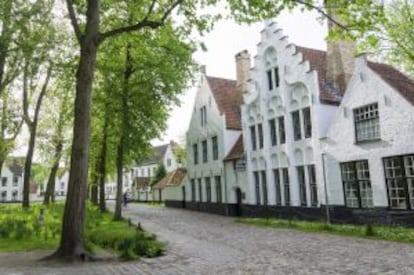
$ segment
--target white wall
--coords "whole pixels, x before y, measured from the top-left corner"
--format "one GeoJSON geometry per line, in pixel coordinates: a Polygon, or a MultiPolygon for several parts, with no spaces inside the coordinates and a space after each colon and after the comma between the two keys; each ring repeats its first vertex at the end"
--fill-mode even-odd
{"type": "Polygon", "coordinates": [[[328,155],[329,161],[327,172],[328,178],[328,184],[330,191],[329,196],[333,204],[344,204],[344,197],[339,163],[364,159],[368,160],[373,196],[374,206],[383,207],[388,206],[388,200],[382,158],[387,157],[414,153],[414,107],[397,92],[366,66],[364,58],[360,57],[356,62],[355,73],[351,80],[345,96],[335,116],[335,122],[328,133],[328,137],[324,141],[324,149],[328,155]],[[356,144],[355,139],[353,109],[373,103],[378,103],[380,126],[380,141],[356,144]]]}
{"type": "Polygon", "coordinates": [[[12,172],[10,170],[7,164],[5,163],[2,168],[1,172],[0,183],[0,203],[3,199],[6,201],[21,201],[22,199],[23,181],[23,177],[21,176],[17,176],[17,181],[18,182],[14,183],[14,176],[12,172]],[[7,179],[7,183],[6,186],[2,186],[3,177],[7,179]],[[5,197],[1,196],[6,192],[6,196],[5,197]]]}

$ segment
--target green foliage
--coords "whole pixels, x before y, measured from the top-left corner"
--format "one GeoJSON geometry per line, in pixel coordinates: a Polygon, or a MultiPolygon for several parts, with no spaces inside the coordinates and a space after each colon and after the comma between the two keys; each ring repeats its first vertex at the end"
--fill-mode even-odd
{"type": "Polygon", "coordinates": [[[235,221],[239,222],[254,225],[264,226],[274,228],[281,228],[292,229],[306,232],[317,233],[325,233],[364,238],[370,238],[382,240],[414,243],[414,229],[410,228],[395,226],[385,226],[375,225],[371,223],[364,225],[333,224],[328,224],[321,222],[313,222],[294,220],[271,219],[255,218],[239,218],[235,221]]]}
{"type": "Polygon", "coordinates": [[[159,163],[156,169],[154,177],[151,180],[151,184],[155,184],[167,175],[167,172],[165,167],[163,163],[161,163],[163,162],[159,163]]]}
{"type": "MultiPolygon", "coordinates": [[[[63,204],[52,204],[45,206],[38,204],[34,204],[31,208],[24,211],[17,205],[0,205],[0,251],[26,250],[35,249],[48,249],[56,247],[60,238],[61,230],[61,222],[63,211],[63,204]]],[[[112,221],[112,215],[108,213],[102,214],[98,208],[91,204],[87,204],[86,226],[86,247],[100,246],[117,252],[122,259],[135,259],[141,256],[150,257],[155,257],[161,254],[165,245],[157,240],[155,236],[144,231],[137,227],[128,225],[127,221],[120,221],[116,222],[112,221]]]]}

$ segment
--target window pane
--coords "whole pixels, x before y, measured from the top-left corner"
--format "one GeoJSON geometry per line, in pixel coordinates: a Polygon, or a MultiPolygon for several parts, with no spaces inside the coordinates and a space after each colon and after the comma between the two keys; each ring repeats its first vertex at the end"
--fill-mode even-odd
{"type": "Polygon", "coordinates": [[[194,144],[193,147],[193,158],[194,164],[198,164],[198,148],[197,144],[194,144]]]}
{"type": "Polygon", "coordinates": [[[273,85],[272,76],[272,72],[273,71],[269,70],[265,73],[267,74],[268,88],[269,91],[273,90],[273,85]]]}
{"type": "Polygon", "coordinates": [[[205,178],[206,190],[206,196],[207,202],[211,202],[211,185],[210,178],[208,177],[205,178]]]}
{"type": "Polygon", "coordinates": [[[276,201],[276,205],[280,206],[281,204],[281,193],[280,178],[280,174],[278,169],[274,169],[273,171],[274,175],[275,193],[276,201]]]}
{"type": "Polygon", "coordinates": [[[274,68],[275,85],[275,87],[279,87],[280,82],[279,75],[279,70],[277,66],[276,68],[274,68]]]}
{"type": "Polygon", "coordinates": [[[217,136],[213,137],[212,138],[212,144],[213,156],[213,160],[218,160],[218,145],[217,136]]]}
{"type": "Polygon", "coordinates": [[[359,142],[364,141],[375,140],[380,138],[380,130],[379,119],[378,104],[376,103],[370,105],[355,109],[354,110],[354,119],[356,134],[356,141],[359,142]]]}
{"type": "Polygon", "coordinates": [[[203,140],[205,141],[202,141],[202,151],[203,161],[204,163],[207,162],[208,158],[207,144],[207,140],[203,140]]]}
{"type": "Polygon", "coordinates": [[[304,168],[303,166],[299,166],[298,168],[297,166],[297,172],[299,188],[299,192],[300,198],[301,206],[307,206],[306,188],[305,181],[305,177],[304,168]]]}
{"type": "Polygon", "coordinates": [[[308,167],[309,185],[310,187],[311,203],[312,206],[317,206],[318,202],[317,188],[315,170],[315,166],[313,165],[309,165],[308,167]]]}
{"type": "Polygon", "coordinates": [[[284,192],[285,205],[288,206],[290,205],[290,192],[289,177],[288,168],[283,168],[282,171],[283,178],[284,192]]]}
{"type": "Polygon", "coordinates": [[[217,199],[217,203],[222,203],[222,195],[221,184],[221,180],[220,176],[215,176],[216,192],[217,199]]]}
{"type": "Polygon", "coordinates": [[[310,108],[307,108],[303,109],[303,119],[305,135],[305,138],[308,138],[312,136],[312,130],[311,115],[310,108]]]}
{"type": "Polygon", "coordinates": [[[276,127],[276,123],[275,119],[271,119],[270,121],[269,119],[270,136],[271,141],[271,145],[274,146],[277,144],[276,127]]]}
{"type": "Polygon", "coordinates": [[[402,209],[407,209],[406,194],[403,179],[390,179],[386,181],[389,189],[390,202],[390,206],[391,208],[402,209]]]}
{"type": "Polygon", "coordinates": [[[301,138],[301,133],[300,120],[299,111],[294,111],[296,112],[292,112],[292,118],[293,128],[293,132],[294,140],[300,140],[301,138]]]}
{"type": "Polygon", "coordinates": [[[260,183],[259,174],[257,171],[252,173],[254,173],[255,188],[256,200],[256,204],[259,205],[261,204],[260,195],[260,183]]]}
{"type": "Polygon", "coordinates": [[[266,205],[268,204],[268,199],[267,188],[266,171],[261,171],[262,191],[263,189],[263,204],[266,205]]]}
{"type": "Polygon", "coordinates": [[[283,116],[278,118],[278,124],[279,136],[280,144],[285,144],[286,140],[285,129],[284,118],[283,116]]]}
{"type": "Polygon", "coordinates": [[[259,148],[263,148],[264,141],[263,138],[263,130],[261,122],[259,125],[258,123],[258,128],[259,144],[259,148]]]}
{"type": "Polygon", "coordinates": [[[255,149],[256,151],[256,137],[255,126],[250,126],[251,140],[251,144],[253,152],[255,149]]]}
{"type": "Polygon", "coordinates": [[[199,201],[201,202],[203,201],[202,190],[202,180],[201,178],[199,179],[198,180],[199,196],[199,201]]]}

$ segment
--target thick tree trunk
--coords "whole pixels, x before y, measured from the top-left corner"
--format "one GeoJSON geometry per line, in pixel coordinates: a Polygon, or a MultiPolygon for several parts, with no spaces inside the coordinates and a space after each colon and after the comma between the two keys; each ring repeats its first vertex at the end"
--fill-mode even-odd
{"type": "MultiPolygon", "coordinates": [[[[99,207],[102,213],[106,211],[105,194],[105,189],[106,167],[106,162],[107,148],[108,128],[109,112],[107,107],[105,111],[104,121],[103,134],[101,150],[100,154],[99,167],[99,207]]],[[[109,101],[107,101],[108,105],[109,101]]]]}
{"type": "Polygon", "coordinates": [[[2,29],[0,37],[0,95],[1,97],[3,91],[5,88],[5,76],[6,60],[9,50],[10,41],[11,35],[10,27],[11,21],[11,16],[12,2],[14,1],[6,1],[5,6],[1,9],[3,9],[3,17],[1,21],[2,23],[2,29]]]}
{"type": "Polygon", "coordinates": [[[95,205],[98,205],[98,186],[96,181],[96,179],[94,183],[90,185],[90,198],[91,202],[95,205]]]}
{"type": "Polygon", "coordinates": [[[89,0],[87,8],[87,22],[85,28],[85,32],[80,41],[81,47],[79,63],[76,76],[76,92],[74,116],[74,123],[69,182],[67,198],[65,206],[62,228],[62,233],[59,247],[53,256],[67,260],[88,260],[88,255],[84,246],[84,230],[85,208],[88,174],[88,166],[90,142],[90,130],[91,96],[94,73],[96,64],[96,60],[99,37],[99,22],[100,0],[89,0]]]}
{"type": "Polygon", "coordinates": [[[60,142],[55,146],[54,162],[51,169],[47,183],[46,191],[45,192],[43,204],[48,205],[51,201],[54,202],[55,194],[55,187],[56,175],[59,167],[59,163],[60,161],[63,148],[63,146],[62,142],[60,142]]]}

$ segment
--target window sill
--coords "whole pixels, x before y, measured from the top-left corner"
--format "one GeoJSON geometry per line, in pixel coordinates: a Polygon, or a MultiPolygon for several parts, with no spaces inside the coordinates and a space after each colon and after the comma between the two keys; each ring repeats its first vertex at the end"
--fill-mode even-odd
{"type": "Polygon", "coordinates": [[[367,140],[361,141],[356,141],[355,140],[354,145],[362,145],[367,144],[374,143],[382,141],[379,137],[378,139],[367,140]]]}

